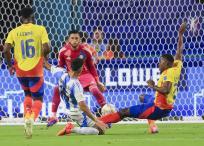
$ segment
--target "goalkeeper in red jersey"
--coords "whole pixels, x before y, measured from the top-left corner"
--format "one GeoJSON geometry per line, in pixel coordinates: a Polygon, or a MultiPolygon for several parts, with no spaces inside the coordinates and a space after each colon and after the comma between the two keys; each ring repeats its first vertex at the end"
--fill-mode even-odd
{"type": "MultiPolygon", "coordinates": [[[[105,99],[102,93],[103,92],[105,91],[105,87],[99,80],[98,74],[92,59],[92,57],[89,50],[82,44],[81,43],[80,32],[76,31],[77,30],[73,30],[69,32],[68,37],[68,41],[62,49],[60,50],[58,60],[58,66],[61,67],[66,67],[67,71],[70,72],[71,70],[71,62],[73,59],[80,58],[85,58],[82,71],[78,79],[79,79],[80,82],[85,91],[91,92],[92,94],[96,99],[98,103],[102,108],[106,103],[105,99]]],[[[57,122],[56,113],[58,106],[60,102],[59,90],[57,86],[54,89],[54,93],[52,103],[52,110],[53,114],[49,121],[47,127],[51,126],[57,122]]]]}
{"type": "Polygon", "coordinates": [[[138,105],[132,106],[131,107],[122,109],[117,112],[101,117],[100,120],[107,124],[110,123],[115,123],[120,121],[124,118],[127,117],[131,117],[135,118],[153,120],[157,120],[162,118],[168,116],[173,108],[177,92],[177,88],[178,82],[179,81],[182,67],[183,41],[183,35],[186,29],[186,24],[182,23],[180,27],[179,32],[178,44],[176,54],[174,58],[171,54],[165,54],[161,56],[159,64],[159,69],[161,73],[159,80],[157,85],[156,86],[153,80],[148,80],[147,83],[149,87],[156,91],[155,96],[155,100],[151,102],[138,105]]]}

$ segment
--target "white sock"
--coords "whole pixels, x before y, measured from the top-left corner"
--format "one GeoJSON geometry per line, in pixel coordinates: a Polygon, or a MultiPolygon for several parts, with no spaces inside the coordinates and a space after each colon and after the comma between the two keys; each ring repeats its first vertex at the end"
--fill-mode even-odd
{"type": "Polygon", "coordinates": [[[72,130],[73,134],[74,133],[85,135],[98,135],[99,133],[99,132],[96,128],[90,127],[74,127],[72,130]]]}

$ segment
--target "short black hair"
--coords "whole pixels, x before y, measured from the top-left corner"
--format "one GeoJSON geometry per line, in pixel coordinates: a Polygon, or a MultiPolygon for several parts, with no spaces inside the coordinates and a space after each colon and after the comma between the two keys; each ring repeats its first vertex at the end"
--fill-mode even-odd
{"type": "Polygon", "coordinates": [[[170,54],[163,54],[161,57],[167,60],[168,62],[173,64],[174,60],[174,57],[170,54]]]}
{"type": "Polygon", "coordinates": [[[34,14],[34,10],[30,7],[27,7],[23,8],[20,12],[20,16],[21,16],[26,19],[30,17],[30,16],[34,14]]]}
{"type": "Polygon", "coordinates": [[[80,58],[77,58],[73,60],[71,64],[72,71],[78,71],[83,65],[84,60],[80,58]]]}
{"type": "Polygon", "coordinates": [[[70,30],[68,34],[69,38],[71,34],[79,34],[80,38],[81,37],[81,33],[77,30],[70,30]]]}

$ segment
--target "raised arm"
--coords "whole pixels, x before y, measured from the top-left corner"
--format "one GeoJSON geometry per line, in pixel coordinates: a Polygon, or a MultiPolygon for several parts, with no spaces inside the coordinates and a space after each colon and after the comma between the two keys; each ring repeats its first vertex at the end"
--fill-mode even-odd
{"type": "Polygon", "coordinates": [[[184,23],[186,22],[182,23],[179,29],[179,33],[178,31],[179,36],[177,37],[179,37],[178,40],[177,49],[175,57],[175,60],[182,60],[183,52],[183,35],[186,29],[186,23],[184,23]]]}

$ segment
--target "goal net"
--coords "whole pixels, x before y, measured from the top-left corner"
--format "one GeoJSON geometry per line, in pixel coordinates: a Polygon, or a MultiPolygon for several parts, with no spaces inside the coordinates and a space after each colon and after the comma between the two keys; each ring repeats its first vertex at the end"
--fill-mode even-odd
{"type": "MultiPolygon", "coordinates": [[[[82,31],[88,33],[87,43],[94,44],[96,39],[102,34],[102,42],[95,43],[95,48],[101,60],[96,63],[100,79],[106,86],[107,90],[104,94],[108,103],[115,105],[117,109],[131,106],[131,105],[140,104],[138,96],[144,94],[154,95],[154,92],[146,86],[146,81],[150,78],[157,82],[159,75],[158,64],[160,55],[164,53],[170,53],[175,55],[177,44],[179,26],[184,19],[188,22],[188,29],[184,36],[184,50],[183,67],[181,75],[181,79],[179,83],[175,106],[169,117],[162,120],[171,121],[201,120],[204,113],[204,69],[203,65],[204,61],[204,25],[203,21],[204,15],[204,5],[198,0],[102,0],[53,0],[49,1],[35,0],[20,0],[16,1],[0,0],[0,7],[1,12],[0,16],[1,24],[0,30],[1,44],[3,45],[9,31],[20,24],[20,19],[18,15],[19,10],[26,6],[31,6],[36,10],[35,15],[36,23],[45,26],[48,32],[51,42],[52,50],[50,54],[50,60],[52,64],[57,64],[58,53],[69,31],[74,28],[82,31]],[[200,29],[196,32],[190,31],[190,20],[198,19],[200,29]]],[[[15,75],[11,77],[7,69],[5,61],[1,51],[0,90],[0,122],[14,122],[18,119],[22,120],[23,114],[23,104],[24,94],[15,75]]],[[[45,70],[45,90],[43,106],[39,121],[43,121],[51,115],[51,100],[56,80],[49,72],[45,70]]],[[[86,92],[87,102],[93,112],[98,110],[98,106],[94,97],[86,92]]],[[[58,109],[58,114],[61,119],[64,119],[64,108],[62,104],[58,109]]],[[[132,120],[136,122],[138,120],[132,119],[126,119],[125,122],[132,120]]]]}

